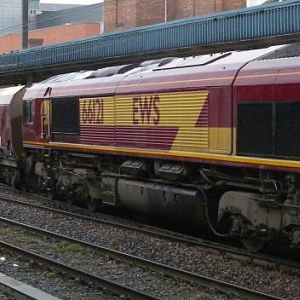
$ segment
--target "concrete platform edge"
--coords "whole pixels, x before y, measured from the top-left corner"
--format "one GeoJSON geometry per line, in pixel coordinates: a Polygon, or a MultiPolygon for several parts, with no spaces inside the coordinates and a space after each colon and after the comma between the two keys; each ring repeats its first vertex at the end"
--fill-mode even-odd
{"type": "Polygon", "coordinates": [[[2,273],[0,273],[0,290],[1,290],[14,297],[18,300],[60,300],[60,299],[44,292],[38,289],[21,282],[14,279],[2,273]]]}

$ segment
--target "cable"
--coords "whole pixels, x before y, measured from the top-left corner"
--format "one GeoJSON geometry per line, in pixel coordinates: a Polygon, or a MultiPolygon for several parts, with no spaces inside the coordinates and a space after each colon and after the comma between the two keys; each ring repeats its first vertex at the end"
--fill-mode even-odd
{"type": "MultiPolygon", "coordinates": [[[[105,9],[104,4],[105,3],[97,3],[95,4],[87,5],[83,5],[77,8],[70,8],[70,10],[73,10],[68,13],[64,15],[66,16],[75,14],[78,11],[86,10],[90,10],[95,8],[95,6],[103,6],[103,13],[105,9]],[[83,6],[87,6],[88,7],[83,7],[83,6]]],[[[24,25],[21,23],[20,23],[13,26],[5,28],[0,29],[0,36],[2,31],[3,32],[10,30],[14,30],[21,29],[26,25],[24,25]]],[[[51,18],[29,23],[29,25],[32,24],[37,24],[53,20],[54,19],[60,18],[60,16],[54,16],[56,17],[51,17],[51,18]]],[[[116,3],[116,0],[107,0],[106,3],[116,3]]],[[[130,4],[132,5],[127,5],[124,7],[129,8],[137,6],[134,4],[130,4]]],[[[108,10],[108,13],[111,9],[111,12],[116,9],[112,8],[108,10]]],[[[165,1],[163,0],[154,0],[157,1],[165,1]]],[[[53,14],[55,12],[54,10],[53,14]]],[[[175,0],[170,0],[173,1],[175,0]]]]}
{"type": "MultiPolygon", "coordinates": [[[[90,10],[94,10],[96,6],[102,6],[102,3],[98,3],[100,4],[94,4],[93,7],[89,7],[78,9],[79,12],[78,12],[77,16],[83,15],[87,15],[91,14],[90,11],[90,10]]],[[[29,24],[39,24],[45,22],[46,22],[57,19],[62,17],[61,15],[53,17],[50,18],[37,21],[34,21],[29,24]]],[[[69,15],[73,15],[77,13],[77,9],[76,11],[73,10],[66,14],[63,14],[63,17],[69,16],[69,15]]],[[[56,13],[56,11],[55,12],[51,12],[52,14],[56,13]]],[[[57,11],[58,13],[60,12],[58,11],[57,11]]]]}
{"type": "MultiPolygon", "coordinates": [[[[99,7],[103,5],[103,3],[99,3],[99,4],[88,5],[88,7],[81,7],[77,9],[73,8],[69,13],[64,14],[64,16],[67,16],[75,14],[79,12],[81,14],[86,14],[88,11],[96,9],[95,8],[95,6],[99,6],[99,7]]],[[[21,29],[26,26],[21,23],[16,25],[0,29],[0,36],[2,31],[3,32],[14,30],[21,29]]],[[[50,18],[38,21],[34,21],[28,24],[28,26],[31,24],[38,24],[61,18],[61,16],[56,16],[50,18]]],[[[115,0],[111,0],[113,1],[115,0]]],[[[55,13],[54,11],[53,13],[55,13]]]]}
{"type": "MultiPolygon", "coordinates": [[[[49,21],[56,19],[61,18],[61,16],[55,16],[50,18],[38,21],[29,23],[28,25],[33,24],[37,24],[49,21]]],[[[1,29],[0,32],[1,34],[1,31],[7,31],[17,29],[19,29],[23,28],[22,23],[21,25],[17,25],[1,29]]],[[[82,7],[79,11],[80,14],[86,14],[89,12],[86,10],[90,10],[95,8],[95,6],[91,7],[93,8],[89,7],[89,8],[82,11],[82,7]]],[[[72,15],[78,13],[78,11],[74,11],[73,9],[73,11],[69,13],[64,15],[65,16],[72,15]]]]}
{"type": "MultiPolygon", "coordinates": [[[[105,7],[104,3],[95,3],[97,4],[85,5],[88,6],[86,9],[94,9],[95,6],[103,6],[103,12],[106,13],[111,12],[115,12],[115,8],[114,7],[109,9],[105,8],[105,7]]],[[[24,25],[20,23],[19,24],[9,27],[1,29],[0,30],[0,36],[2,31],[3,32],[4,32],[11,29],[11,30],[16,29],[21,29],[26,25],[24,25]]],[[[51,18],[34,22],[28,23],[31,24],[37,24],[41,23],[55,19],[60,18],[60,16],[56,16],[56,17],[51,18]]],[[[119,0],[109,0],[105,1],[106,4],[113,3],[117,3],[115,2],[119,0]]],[[[73,10],[68,14],[65,15],[71,15],[76,13],[77,9],[75,11],[75,8],[69,8],[73,10]]],[[[136,7],[136,4],[133,4],[124,6],[126,8],[131,8],[136,7]]],[[[82,7],[83,5],[77,8],[79,9],[77,10],[81,11],[86,8],[84,8],[82,7]]],[[[150,0],[153,1],[164,2],[164,0],[150,0]]],[[[175,0],[168,0],[169,2],[175,0]]]]}

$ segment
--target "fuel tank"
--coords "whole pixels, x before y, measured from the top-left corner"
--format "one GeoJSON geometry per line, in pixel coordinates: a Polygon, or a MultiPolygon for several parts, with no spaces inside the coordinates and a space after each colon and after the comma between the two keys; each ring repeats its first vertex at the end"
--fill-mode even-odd
{"type": "Polygon", "coordinates": [[[136,211],[145,214],[184,224],[203,228],[206,227],[205,208],[201,194],[196,189],[182,188],[160,183],[153,183],[124,179],[120,179],[117,184],[117,195],[118,203],[128,209],[136,211]]]}

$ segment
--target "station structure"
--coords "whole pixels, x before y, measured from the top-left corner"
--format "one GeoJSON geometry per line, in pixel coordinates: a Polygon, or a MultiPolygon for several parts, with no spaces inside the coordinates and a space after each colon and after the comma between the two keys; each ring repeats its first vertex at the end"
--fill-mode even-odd
{"type": "Polygon", "coordinates": [[[104,66],[137,62],[158,57],[195,55],[241,49],[251,49],[280,44],[300,41],[300,0],[291,0],[276,3],[213,14],[202,17],[195,17],[173,21],[122,31],[104,34],[98,37],[56,45],[42,47],[38,47],[0,56],[0,80],[2,84],[13,79],[15,83],[24,82],[24,78],[30,78],[35,81],[35,75],[40,79],[43,74],[51,75],[81,69],[96,68],[104,66]]]}

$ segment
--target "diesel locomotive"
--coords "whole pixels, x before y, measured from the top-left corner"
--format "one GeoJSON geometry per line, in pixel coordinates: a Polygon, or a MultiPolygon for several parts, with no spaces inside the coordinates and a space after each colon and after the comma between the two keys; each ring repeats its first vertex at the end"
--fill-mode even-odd
{"type": "Polygon", "coordinates": [[[300,247],[300,57],[299,44],[284,46],[276,46],[264,49],[231,52],[182,58],[173,57],[126,65],[108,67],[93,71],[85,71],[58,75],[27,88],[18,86],[0,89],[0,112],[1,180],[13,186],[22,184],[52,193],[55,197],[84,203],[91,211],[105,204],[193,225],[223,237],[237,237],[252,251],[258,251],[267,243],[278,238],[286,239],[291,247],[300,247]]]}

